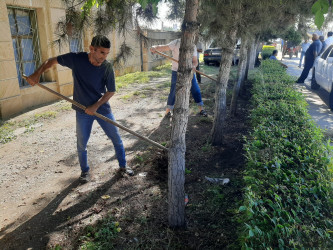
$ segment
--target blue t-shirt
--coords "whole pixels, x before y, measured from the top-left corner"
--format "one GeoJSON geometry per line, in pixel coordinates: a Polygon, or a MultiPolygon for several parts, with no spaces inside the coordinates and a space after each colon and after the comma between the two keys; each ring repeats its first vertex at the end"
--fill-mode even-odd
{"type": "Polygon", "coordinates": [[[277,58],[273,55],[271,55],[269,59],[273,60],[277,60],[277,58]]]}
{"type": "Polygon", "coordinates": [[[320,52],[322,47],[322,42],[320,40],[316,40],[312,42],[312,43],[307,50],[305,54],[306,60],[306,61],[311,62],[315,60],[314,56],[314,52],[315,50],[318,56],[320,52]]]}
{"type": "MultiPolygon", "coordinates": [[[[68,53],[57,57],[57,60],[60,65],[65,66],[72,69],[72,73],[74,81],[73,100],[87,107],[97,102],[107,91],[112,92],[116,92],[114,72],[110,63],[105,60],[101,66],[95,66],[90,63],[88,57],[88,53],[84,52],[78,53],[68,53]]],[[[106,114],[111,112],[111,108],[108,102],[99,107],[97,112],[102,114],[106,114]]],[[[83,112],[81,109],[73,105],[72,106],[73,109],[83,112]]]]}

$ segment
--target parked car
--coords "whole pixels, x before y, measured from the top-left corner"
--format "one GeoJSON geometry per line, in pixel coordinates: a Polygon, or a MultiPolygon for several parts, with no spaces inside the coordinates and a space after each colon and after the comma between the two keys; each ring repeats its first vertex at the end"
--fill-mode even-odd
{"type": "MultiPolygon", "coordinates": [[[[217,48],[213,47],[215,48],[208,48],[208,49],[204,51],[204,62],[206,65],[213,64],[219,66],[222,56],[222,50],[221,48],[217,48]]],[[[239,46],[241,45],[237,45],[234,51],[233,65],[237,65],[239,60],[239,46]]]]}
{"type": "Polygon", "coordinates": [[[315,90],[320,88],[321,87],[327,91],[328,91],[329,95],[329,107],[332,111],[333,109],[333,56],[333,45],[331,45],[319,56],[316,59],[314,63],[311,82],[311,88],[315,90]]]}

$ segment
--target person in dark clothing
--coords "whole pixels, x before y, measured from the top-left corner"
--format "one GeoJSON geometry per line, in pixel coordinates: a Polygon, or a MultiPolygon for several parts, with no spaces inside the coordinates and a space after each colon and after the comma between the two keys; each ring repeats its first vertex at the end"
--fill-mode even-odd
{"type": "Polygon", "coordinates": [[[104,36],[98,35],[93,38],[89,47],[90,53],[83,52],[75,53],[69,53],[48,59],[31,75],[27,78],[27,82],[33,86],[39,83],[40,77],[43,73],[54,65],[59,64],[71,68],[74,82],[73,100],[87,107],[85,110],[72,106],[76,113],[76,124],[77,146],[78,156],[81,170],[80,183],[87,183],[90,179],[87,150],[87,144],[91,133],[93,122],[97,121],[113,144],[115,149],[115,153],[119,164],[119,170],[131,176],[134,175],[133,170],[127,167],[124,147],[117,127],[93,115],[97,112],[112,120],[115,120],[110,107],[109,100],[115,93],[116,89],[114,72],[111,64],[105,60],[110,51],[110,42],[108,38],[104,36]]]}
{"type": "Polygon", "coordinates": [[[322,42],[320,41],[318,36],[317,34],[313,34],[312,38],[313,42],[309,47],[306,52],[305,55],[305,63],[304,68],[301,75],[296,82],[297,83],[304,83],[305,80],[308,76],[309,72],[313,66],[314,62],[316,58],[319,54],[321,50],[322,46],[322,42]]]}

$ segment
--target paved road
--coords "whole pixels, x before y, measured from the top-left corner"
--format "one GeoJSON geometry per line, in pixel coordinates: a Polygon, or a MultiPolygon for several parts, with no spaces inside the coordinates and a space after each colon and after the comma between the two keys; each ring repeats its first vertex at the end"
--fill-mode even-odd
{"type": "MultiPolygon", "coordinates": [[[[328,104],[329,96],[328,92],[322,89],[316,90],[312,90],[310,86],[310,80],[312,75],[312,71],[310,71],[309,75],[304,84],[297,84],[296,87],[299,91],[303,93],[309,105],[308,110],[309,108],[309,113],[313,118],[316,123],[323,129],[328,130],[327,132],[331,135],[330,130],[333,134],[333,112],[328,108],[328,104]]],[[[299,58],[294,57],[291,59],[284,57],[282,62],[288,66],[287,73],[295,77],[299,77],[303,69],[297,67],[299,63],[299,58]]]]}

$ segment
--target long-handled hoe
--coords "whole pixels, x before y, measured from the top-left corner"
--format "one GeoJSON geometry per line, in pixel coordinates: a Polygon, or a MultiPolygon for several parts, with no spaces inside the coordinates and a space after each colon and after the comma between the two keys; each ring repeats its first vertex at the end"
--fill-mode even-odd
{"type": "MultiPolygon", "coordinates": [[[[161,52],[156,50],[157,51],[153,52],[163,56],[164,57],[170,60],[174,61],[178,63],[178,60],[174,59],[174,58],[167,55],[161,52]]],[[[217,82],[217,80],[207,75],[200,71],[196,70],[194,71],[196,72],[216,82],[217,82]]]]}
{"type": "MultiPolygon", "coordinates": [[[[168,148],[167,148],[152,140],[135,132],[104,116],[96,112],[95,111],[94,116],[95,116],[124,130],[131,134],[132,134],[140,138],[141,139],[146,141],[164,150],[168,151],[168,148]]],[[[36,85],[57,96],[69,102],[83,110],[87,109],[86,108],[85,106],[51,89],[39,83],[36,84],[36,85]]],[[[26,80],[27,78],[28,77],[24,75],[21,77],[26,80]]]]}

